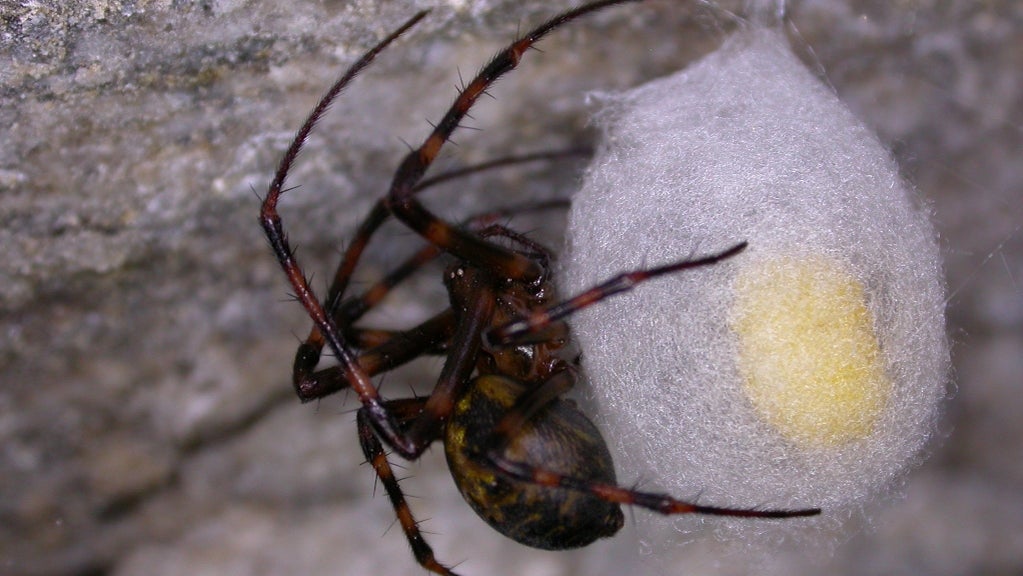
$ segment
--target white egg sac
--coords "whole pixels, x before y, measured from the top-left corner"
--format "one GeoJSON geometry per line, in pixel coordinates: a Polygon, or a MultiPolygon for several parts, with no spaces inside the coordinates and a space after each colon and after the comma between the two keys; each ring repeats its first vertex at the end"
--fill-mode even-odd
{"type": "MultiPolygon", "coordinates": [[[[740,32],[712,54],[687,69],[622,94],[608,96],[597,121],[605,137],[573,202],[563,274],[565,294],[575,294],[621,272],[706,255],[746,241],[747,250],[717,265],[655,279],[574,315],[572,325],[584,368],[623,482],[644,479],[644,486],[711,505],[747,508],[824,508],[824,519],[844,517],[874,496],[889,491],[932,434],[946,388],[949,354],[945,331],[942,268],[936,238],[926,210],[903,180],[885,146],[797,59],[779,33],[756,29],[740,32]]],[[[766,525],[799,526],[807,521],[743,520],[713,521],[731,532],[761,532],[766,525]]],[[[674,530],[691,530],[699,519],[673,519],[674,530]]],[[[636,514],[641,527],[665,522],[652,514],[636,514]]],[[[642,535],[650,541],[673,537],[650,531],[642,535]]]]}

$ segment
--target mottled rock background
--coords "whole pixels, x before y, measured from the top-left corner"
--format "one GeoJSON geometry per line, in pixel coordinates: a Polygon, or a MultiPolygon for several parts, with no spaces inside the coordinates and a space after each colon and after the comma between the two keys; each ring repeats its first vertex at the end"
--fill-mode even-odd
{"type": "MultiPolygon", "coordinates": [[[[288,386],[291,354],[309,323],[293,302],[256,226],[257,200],[292,133],[325,87],[360,53],[418,9],[434,8],[429,18],[385,54],[347,93],[312,141],[291,181],[302,186],[285,200],[285,223],[321,287],[341,243],[368,205],[383,191],[405,144],[422,138],[453,96],[459,73],[468,77],[504,41],[571,2],[472,1],[126,1],[12,2],[0,1],[0,505],[0,575],[247,574],[418,574],[385,498],[377,497],[355,440],[351,398],[299,406],[288,386]]],[[[788,574],[1019,574],[1023,566],[1023,202],[1023,6],[1013,0],[806,1],[788,3],[789,30],[800,52],[896,153],[908,178],[932,201],[947,260],[956,387],[930,458],[910,476],[903,496],[878,508],[870,528],[853,531],[824,566],[792,553],[776,560],[788,574]]],[[[743,6],[655,0],[593,16],[549,38],[474,113],[479,131],[462,131],[440,165],[450,167],[503,154],[588,143],[586,90],[623,88],[674,70],[717,46],[743,6]]],[[[408,468],[406,486],[441,558],[470,574],[594,574],[629,562],[629,535],[579,553],[545,553],[518,547],[482,526],[455,493],[438,450],[408,468]]],[[[493,202],[571,193],[577,167],[559,164],[492,173],[430,194],[430,204],[451,218],[493,202]]],[[[378,321],[403,326],[441,304],[436,273],[401,290],[378,321]]],[[[679,551],[679,573],[716,574],[738,572],[712,545],[679,551]]],[[[394,226],[370,257],[360,277],[373,279],[415,242],[394,226]]],[[[385,392],[400,395],[438,362],[426,362],[385,380],[385,392]]],[[[530,225],[556,244],[560,225],[557,220],[530,225]]]]}

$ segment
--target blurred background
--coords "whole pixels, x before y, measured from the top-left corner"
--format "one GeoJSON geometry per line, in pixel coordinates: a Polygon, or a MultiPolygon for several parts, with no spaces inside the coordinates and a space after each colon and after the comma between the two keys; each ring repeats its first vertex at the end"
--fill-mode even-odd
{"type": "MultiPolygon", "coordinates": [[[[339,396],[300,406],[289,386],[291,355],[310,324],[294,302],[256,224],[258,203],[280,155],[318,96],[355,58],[419,9],[433,8],[428,18],[386,52],[345,94],[311,140],[289,182],[301,186],[282,202],[286,228],[320,291],[350,231],[387,185],[407,142],[419,143],[455,96],[455,86],[516,34],[574,3],[490,1],[77,1],[0,3],[0,375],[0,575],[253,574],[421,574],[357,446],[352,399],[339,396]]],[[[1023,6],[1011,0],[805,1],[786,3],[786,29],[797,53],[895,153],[906,176],[932,204],[946,260],[954,373],[940,434],[899,492],[842,535],[834,556],[784,550],[756,571],[796,574],[1020,574],[1023,568],[1023,293],[1023,6]]],[[[549,37],[473,111],[472,129],[459,132],[436,168],[452,168],[504,155],[591,144],[587,91],[623,89],[674,71],[714,49],[748,13],[744,3],[653,0],[592,15],[549,37]]],[[[620,573],[640,554],[630,533],[580,552],[554,553],[525,549],[484,528],[454,489],[438,449],[405,468],[405,487],[439,557],[465,574],[562,575],[620,573]]],[[[520,199],[570,197],[582,164],[562,160],[488,173],[428,193],[426,204],[450,219],[520,199]]],[[[444,306],[439,269],[410,281],[372,320],[377,325],[406,326],[444,306]]],[[[727,545],[711,542],[677,549],[678,574],[741,574],[750,570],[727,545]]],[[[419,242],[395,225],[382,231],[359,274],[360,283],[377,278],[419,242]]],[[[428,391],[439,361],[426,360],[383,378],[385,395],[428,391]]],[[[557,217],[513,220],[512,225],[558,247],[564,223],[557,217]]]]}

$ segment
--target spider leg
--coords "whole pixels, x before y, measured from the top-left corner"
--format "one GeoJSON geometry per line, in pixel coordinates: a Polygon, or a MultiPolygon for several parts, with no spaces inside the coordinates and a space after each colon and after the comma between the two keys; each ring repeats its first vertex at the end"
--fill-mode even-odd
{"type": "MultiPolygon", "coordinates": [[[[304,143],[312,129],[344,87],[387,46],[422,19],[427,12],[420,12],[372,48],[351,66],[335,83],[321,99],[297,133],[281,160],[262,203],[259,220],[267,239],[294,290],[295,296],[302,304],[344,369],[350,386],[359,396],[365,410],[374,415],[377,429],[389,440],[397,440],[400,435],[397,424],[392,416],[384,407],[378,392],[367,374],[358,368],[355,354],[346,342],[312,290],[289,244],[277,207],[288,174],[304,143]]],[[[321,347],[300,345],[298,363],[310,358],[319,356],[321,347]]]]}
{"type": "Polygon", "coordinates": [[[613,5],[638,0],[604,0],[590,3],[560,14],[524,35],[496,55],[461,92],[446,114],[419,148],[410,152],[402,162],[397,170],[385,201],[387,206],[395,216],[430,242],[461,259],[475,265],[493,270],[496,275],[532,284],[540,281],[545,271],[539,264],[522,255],[462,230],[431,213],[415,198],[415,187],[432,163],[443,146],[478,99],[497,79],[517,66],[524,52],[551,31],[587,13],[613,5]]]}
{"type": "MultiPolygon", "coordinates": [[[[432,549],[423,536],[401,489],[382,445],[375,432],[369,415],[363,408],[357,412],[357,422],[360,444],[367,461],[371,464],[386,492],[402,529],[417,561],[426,570],[446,576],[456,576],[453,572],[437,560],[432,549]]],[[[426,399],[415,399],[390,400],[385,403],[386,408],[394,414],[400,425],[404,425],[413,420],[423,409],[426,399]]]]}
{"type": "MultiPolygon", "coordinates": [[[[374,205],[369,214],[360,225],[344,253],[341,261],[336,269],[326,302],[326,309],[333,315],[338,309],[343,307],[342,300],[353,273],[365,249],[373,235],[390,215],[385,199],[381,199],[374,205]]],[[[416,194],[426,189],[451,180],[494,169],[539,161],[549,161],[565,158],[587,156],[593,152],[588,148],[571,148],[569,149],[503,157],[482,163],[445,172],[423,180],[414,187],[412,193],[416,194]]],[[[495,219],[515,214],[547,209],[549,207],[558,207],[567,206],[567,201],[555,200],[549,202],[529,204],[512,208],[497,209],[489,213],[477,216],[472,220],[495,219]]],[[[355,321],[354,317],[348,321],[355,321]]]]}
{"type": "Polygon", "coordinates": [[[509,441],[537,411],[547,404],[571,390],[575,383],[577,375],[576,369],[568,364],[562,364],[562,368],[553,374],[539,385],[534,387],[520,397],[510,411],[504,414],[494,427],[486,447],[488,452],[501,452],[509,441]]]}
{"type": "MultiPolygon", "coordinates": [[[[376,348],[392,345],[397,342],[409,341],[411,331],[405,330],[393,330],[372,328],[350,327],[351,334],[350,339],[358,349],[376,352],[376,348]]],[[[418,346],[419,352],[415,355],[439,355],[446,354],[447,348],[447,342],[443,339],[431,339],[418,346]]],[[[360,355],[360,365],[364,364],[362,359],[364,355],[360,355]]],[[[453,327],[453,316],[450,323],[453,327]]],[[[392,368],[397,365],[391,365],[392,368]]]]}
{"type": "Polygon", "coordinates": [[[775,519],[812,516],[821,514],[821,508],[779,510],[734,508],[702,505],[678,499],[666,494],[645,492],[581,478],[577,478],[545,470],[538,467],[508,459],[495,450],[488,453],[488,459],[496,470],[518,480],[546,487],[560,487],[587,493],[605,501],[640,507],[665,515],[689,514],[693,513],[722,516],[775,519]]]}
{"type": "Polygon", "coordinates": [[[741,242],[723,251],[702,258],[682,260],[660,267],[637,270],[620,274],[570,299],[531,312],[518,319],[488,330],[483,336],[488,347],[500,347],[512,345],[529,340],[531,336],[574,313],[614,295],[631,290],[639,284],[656,277],[694,268],[712,265],[734,256],[746,248],[747,242],[741,242]]]}
{"type": "MultiPolygon", "coordinates": [[[[353,323],[378,304],[394,287],[443,253],[436,245],[428,244],[358,296],[343,301],[331,310],[334,321],[340,326],[353,323]]],[[[512,216],[554,209],[567,208],[570,202],[564,198],[538,202],[532,202],[496,209],[476,215],[463,222],[463,227],[482,237],[499,235],[509,237],[530,248],[533,252],[530,257],[550,259],[550,252],[543,246],[497,223],[498,221],[512,216]]]]}
{"type": "MultiPolygon", "coordinates": [[[[359,295],[343,302],[334,313],[334,322],[345,331],[345,335],[357,348],[364,349],[381,345],[394,336],[406,334],[402,332],[361,328],[351,325],[377,305],[389,294],[394,287],[443,253],[440,249],[433,245],[426,245],[383,278],[359,295]]],[[[500,209],[478,215],[465,222],[464,227],[477,233],[482,237],[501,236],[509,238],[527,247],[531,251],[526,255],[539,261],[547,269],[551,256],[550,250],[525,236],[494,222],[507,216],[556,208],[566,208],[569,204],[568,200],[557,200],[532,203],[500,209]]]]}
{"type": "Polygon", "coordinates": [[[505,456],[505,448],[523,424],[545,405],[559,397],[571,388],[575,381],[573,368],[566,368],[523,395],[516,403],[498,422],[493,429],[485,451],[485,457],[495,470],[512,478],[539,486],[564,488],[587,493],[605,501],[644,508],[666,515],[694,513],[724,516],[764,518],[785,518],[818,515],[820,508],[784,510],[745,509],[702,505],[678,499],[666,494],[639,491],[584,478],[579,478],[551,471],[523,462],[512,460],[505,456]]]}
{"type": "MultiPolygon", "coordinates": [[[[395,286],[441,253],[434,245],[427,245],[360,295],[345,301],[334,313],[333,322],[343,330],[345,338],[357,348],[366,351],[358,356],[358,365],[371,376],[397,367],[421,355],[447,353],[447,344],[454,332],[454,318],[450,311],[442,313],[410,330],[396,332],[356,328],[350,325],[379,303],[395,286]]],[[[292,381],[296,393],[303,402],[319,399],[349,387],[342,366],[335,366],[317,371],[315,366],[319,363],[322,338],[317,344],[318,330],[314,327],[313,332],[298,350],[294,364],[292,381]]],[[[569,201],[556,199],[547,201],[527,203],[498,209],[475,216],[466,221],[465,226],[485,236],[500,234],[515,237],[533,250],[538,258],[550,258],[546,248],[493,222],[515,215],[567,207],[569,201]]]]}
{"type": "Polygon", "coordinates": [[[452,273],[466,279],[461,285],[470,287],[467,294],[459,294],[452,290],[452,302],[456,317],[456,332],[452,340],[448,356],[441,371],[440,376],[420,415],[399,440],[405,443],[394,448],[406,458],[413,459],[419,456],[431,440],[439,434],[443,424],[453,412],[455,403],[469,382],[481,347],[481,334],[492,318],[496,304],[497,295],[482,273],[470,268],[462,268],[452,273]]]}
{"type": "Polygon", "coordinates": [[[549,270],[549,266],[552,255],[551,251],[546,247],[523,234],[517,232],[501,224],[492,224],[479,231],[480,238],[487,238],[495,236],[505,237],[525,247],[529,251],[522,254],[539,263],[542,269],[549,270]]]}
{"type": "Polygon", "coordinates": [[[593,154],[593,148],[584,146],[578,146],[557,150],[551,150],[507,156],[494,159],[461,168],[452,169],[422,180],[414,188],[415,193],[444,182],[495,169],[535,162],[544,162],[572,158],[590,158],[593,154]]]}
{"type": "MultiPolygon", "coordinates": [[[[496,292],[481,279],[477,282],[470,279],[465,285],[473,287],[464,299],[452,298],[454,310],[456,329],[449,348],[449,354],[433,391],[424,404],[423,408],[411,426],[401,426],[379,395],[378,390],[369,383],[371,396],[364,396],[359,387],[370,380],[370,373],[359,364],[358,358],[342,359],[341,370],[348,385],[359,394],[363,404],[359,411],[361,416],[370,420],[377,435],[406,460],[416,460],[437,436],[454,409],[454,403],[470,380],[481,344],[480,335],[491,319],[496,302],[496,292]]],[[[467,269],[460,271],[466,275],[482,275],[478,271],[467,269]]]]}
{"type": "MultiPolygon", "coordinates": [[[[427,262],[439,255],[442,251],[432,244],[424,248],[386,278],[355,299],[342,300],[355,268],[372,236],[389,215],[385,202],[382,198],[376,203],[368,216],[361,224],[345,252],[336,270],[329,290],[325,308],[339,325],[351,324],[382,299],[391,288],[427,262]]],[[[593,149],[582,147],[568,149],[509,156],[462,168],[451,170],[423,180],[415,186],[413,194],[448,181],[489,170],[539,161],[550,161],[565,158],[589,156],[593,149]]],[[[524,213],[568,206],[568,200],[553,200],[545,202],[531,203],[519,206],[499,209],[472,218],[466,225],[471,229],[481,227],[487,221],[524,213]]],[[[307,343],[323,348],[323,341],[315,325],[307,339],[307,343]]]]}
{"type": "MultiPolygon", "coordinates": [[[[383,344],[384,340],[397,337],[407,340],[419,333],[419,329],[400,333],[360,330],[351,325],[380,302],[395,286],[442,253],[435,245],[427,245],[378,282],[356,297],[342,301],[353,271],[373,233],[388,218],[382,199],[362,223],[336,269],[324,308],[349,341],[361,349],[383,344]]],[[[304,343],[298,348],[293,365],[293,387],[303,402],[323,397],[348,387],[341,367],[333,367],[316,371],[325,341],[318,326],[314,324],[304,343]]],[[[417,192],[445,182],[488,170],[534,162],[586,156],[593,151],[588,148],[571,148],[567,149],[503,157],[486,162],[445,172],[422,181],[416,187],[417,192]]],[[[569,202],[563,198],[499,208],[470,218],[464,225],[471,230],[482,231],[493,222],[516,215],[568,207],[569,202]]],[[[395,367],[428,350],[428,346],[422,348],[404,347],[408,353],[396,354],[391,350],[390,362],[378,363],[381,371],[395,367]]],[[[445,348],[435,348],[439,353],[445,348]]]]}
{"type": "MultiPolygon", "coordinates": [[[[379,344],[368,349],[357,357],[357,364],[360,370],[371,376],[393,369],[422,355],[446,350],[455,330],[455,318],[453,312],[449,309],[406,331],[387,334],[387,339],[379,344]]],[[[297,371],[294,375],[294,386],[296,393],[302,402],[307,402],[321,398],[350,387],[350,383],[344,366],[332,366],[318,371],[297,371]]]]}
{"type": "Polygon", "coordinates": [[[415,25],[426,16],[427,11],[421,11],[373,47],[355,62],[331,87],[319,101],[300,128],[280,161],[262,204],[260,220],[270,243],[296,289],[301,292],[303,282],[296,282],[293,277],[302,275],[296,264],[289,268],[287,261],[294,260],[284,232],[276,208],[280,197],[286,190],[284,185],[291,169],[310,133],[345,87],[364,69],[391,43],[415,25]]]}

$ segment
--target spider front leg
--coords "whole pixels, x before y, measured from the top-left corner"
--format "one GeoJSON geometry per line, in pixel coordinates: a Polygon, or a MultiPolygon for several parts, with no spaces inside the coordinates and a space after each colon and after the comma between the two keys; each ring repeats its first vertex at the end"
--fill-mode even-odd
{"type": "Polygon", "coordinates": [[[300,266],[288,241],[277,207],[280,197],[285,191],[284,185],[291,168],[312,129],[344,87],[388,45],[423,18],[427,12],[420,12],[366,53],[342,75],[321,99],[300,129],[282,158],[261,205],[259,220],[268,241],[278,261],[294,290],[294,295],[306,310],[321,335],[319,345],[300,347],[299,353],[304,358],[318,357],[324,341],[329,346],[344,370],[346,380],[359,397],[365,410],[372,415],[377,430],[402,454],[415,454],[421,451],[422,447],[403,441],[398,425],[384,406],[379,394],[367,373],[359,368],[355,353],[346,342],[333,320],[318,300],[300,266]]]}
{"type": "Polygon", "coordinates": [[[636,270],[620,274],[574,297],[550,306],[533,311],[520,318],[489,330],[483,335],[488,347],[508,346],[525,341],[533,334],[540,332],[552,324],[607,298],[631,290],[641,283],[651,279],[685,270],[713,265],[736,255],[747,247],[747,242],[740,242],[726,250],[696,259],[684,259],[664,266],[636,270]]]}
{"type": "Polygon", "coordinates": [[[617,504],[636,506],[666,515],[689,514],[693,513],[734,517],[776,519],[813,516],[821,514],[821,508],[781,510],[747,509],[703,505],[677,499],[667,494],[644,492],[590,479],[552,471],[542,466],[509,458],[500,452],[500,448],[488,452],[487,459],[494,469],[514,479],[541,487],[568,489],[591,495],[603,501],[617,504]]]}
{"type": "Polygon", "coordinates": [[[440,151],[481,95],[499,78],[516,67],[524,53],[550,32],[585,14],[610,6],[640,0],[603,0],[584,5],[556,16],[523,36],[498,53],[465,87],[444,116],[421,146],[407,155],[397,170],[385,201],[388,208],[395,216],[430,242],[474,266],[490,270],[496,276],[538,285],[545,271],[538,263],[520,254],[460,229],[429,212],[414,196],[415,188],[440,151]]]}

